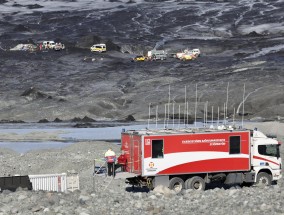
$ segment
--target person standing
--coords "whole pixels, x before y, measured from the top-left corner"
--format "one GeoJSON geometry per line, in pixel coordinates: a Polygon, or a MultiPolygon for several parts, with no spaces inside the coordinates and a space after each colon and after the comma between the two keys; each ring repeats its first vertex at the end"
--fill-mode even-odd
{"type": "Polygon", "coordinates": [[[125,154],[124,149],[123,151],[122,149],[121,154],[118,158],[117,160],[117,164],[115,169],[119,168],[120,167],[121,167],[121,171],[124,172],[126,171],[127,159],[126,155],[125,154]]]}
{"type": "Polygon", "coordinates": [[[107,152],[105,154],[105,158],[107,163],[108,175],[109,176],[114,176],[114,170],[115,172],[114,166],[116,159],[116,155],[114,151],[113,152],[112,148],[109,148],[107,152]]]}

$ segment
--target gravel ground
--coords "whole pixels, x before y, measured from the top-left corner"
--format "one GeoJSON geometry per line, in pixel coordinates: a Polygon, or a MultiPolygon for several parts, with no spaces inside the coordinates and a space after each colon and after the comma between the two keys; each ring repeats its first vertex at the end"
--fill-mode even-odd
{"type": "MultiPolygon", "coordinates": [[[[206,214],[284,214],[283,200],[284,194],[282,191],[284,186],[283,179],[280,180],[277,185],[263,188],[255,187],[243,187],[237,186],[226,187],[216,186],[201,192],[195,192],[191,190],[186,190],[177,195],[171,191],[164,187],[159,187],[152,191],[135,188],[134,190],[124,183],[124,179],[115,178],[107,190],[103,191],[103,181],[104,178],[99,176],[95,178],[96,186],[93,186],[93,160],[102,158],[105,151],[108,147],[112,147],[119,155],[119,146],[106,142],[80,142],[59,150],[49,150],[31,151],[24,154],[19,154],[7,149],[0,149],[0,171],[2,176],[18,174],[37,174],[60,173],[73,170],[79,173],[80,177],[80,191],[62,193],[38,191],[27,191],[19,188],[16,192],[4,191],[0,194],[0,215],[15,214],[81,214],[79,215],[95,214],[206,214]]],[[[266,133],[274,133],[275,129],[278,131],[278,139],[283,142],[283,124],[273,122],[265,123],[250,124],[248,127],[262,127],[266,133]]],[[[282,157],[284,152],[282,147],[281,151],[282,157]]]]}

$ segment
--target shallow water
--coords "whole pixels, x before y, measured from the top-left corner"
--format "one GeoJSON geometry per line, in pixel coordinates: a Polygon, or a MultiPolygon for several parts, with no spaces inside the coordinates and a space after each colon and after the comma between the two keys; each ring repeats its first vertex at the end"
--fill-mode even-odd
{"type": "MultiPolygon", "coordinates": [[[[25,123],[21,124],[0,124],[0,134],[19,135],[27,135],[31,133],[41,133],[46,132],[46,134],[53,134],[58,131],[58,141],[34,140],[18,141],[6,140],[0,141],[0,148],[8,148],[20,153],[24,153],[31,150],[44,149],[62,148],[79,141],[91,141],[102,140],[109,141],[115,144],[120,144],[121,133],[123,129],[127,130],[131,130],[144,129],[149,126],[147,124],[123,125],[115,124],[111,127],[103,127],[107,125],[102,125],[98,128],[71,128],[70,124],[64,123],[48,123],[44,124],[32,123],[25,123]]],[[[164,124],[150,124],[148,129],[164,128],[164,124]]],[[[173,128],[174,126],[169,124],[168,127],[173,128]]]]}
{"type": "MultiPolygon", "coordinates": [[[[47,149],[53,149],[62,148],[80,141],[96,141],[100,140],[107,141],[111,142],[115,144],[120,144],[121,132],[124,130],[137,130],[149,128],[149,130],[152,130],[164,128],[165,126],[164,124],[149,124],[145,123],[128,125],[130,124],[113,124],[113,126],[109,127],[105,124],[101,124],[101,127],[95,128],[74,128],[70,127],[70,123],[48,123],[44,124],[34,123],[27,124],[27,123],[21,124],[0,124],[0,134],[7,134],[11,136],[15,135],[15,140],[11,139],[7,140],[0,140],[0,148],[8,148],[20,153],[25,153],[30,150],[47,149]],[[20,140],[16,140],[17,135],[28,135],[32,136],[31,133],[35,134],[41,133],[47,136],[51,134],[53,135],[56,134],[58,138],[53,140],[55,141],[45,139],[39,140],[32,139],[20,140]]],[[[167,125],[168,129],[175,129],[184,128],[185,124],[172,124],[172,122],[167,125]]],[[[203,127],[204,123],[199,122],[195,125],[198,127],[203,127]]],[[[186,125],[186,127],[195,127],[194,123],[189,125],[186,125]]],[[[207,127],[212,126],[212,122],[207,124],[207,127]]],[[[213,123],[216,125],[216,122],[213,123]]]]}

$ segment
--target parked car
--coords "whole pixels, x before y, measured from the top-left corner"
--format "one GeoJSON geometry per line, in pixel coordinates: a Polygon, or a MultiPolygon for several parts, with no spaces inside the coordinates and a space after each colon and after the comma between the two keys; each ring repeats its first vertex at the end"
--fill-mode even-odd
{"type": "Polygon", "coordinates": [[[140,61],[145,61],[148,59],[146,57],[141,55],[138,55],[131,60],[133,61],[137,61],[135,62],[140,61]]]}
{"type": "Polygon", "coordinates": [[[53,49],[57,51],[65,49],[65,48],[64,44],[60,43],[56,43],[53,49]]]}
{"type": "Polygon", "coordinates": [[[94,45],[90,48],[91,52],[101,52],[99,53],[103,52],[106,52],[106,44],[96,44],[94,45]]]}

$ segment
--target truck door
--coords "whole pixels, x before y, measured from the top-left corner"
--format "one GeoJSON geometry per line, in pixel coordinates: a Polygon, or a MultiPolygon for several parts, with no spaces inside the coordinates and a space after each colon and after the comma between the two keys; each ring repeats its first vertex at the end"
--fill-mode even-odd
{"type": "Polygon", "coordinates": [[[133,135],[130,139],[130,168],[131,172],[138,174],[142,173],[141,172],[141,138],[142,137],[133,135]]]}
{"type": "Polygon", "coordinates": [[[279,150],[279,145],[275,144],[264,144],[262,145],[256,145],[255,149],[254,150],[254,157],[253,155],[254,161],[254,166],[268,166],[272,169],[274,169],[276,170],[280,168],[281,160],[279,150]]]}

